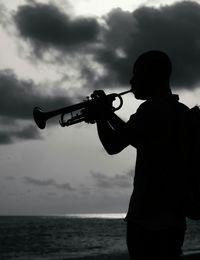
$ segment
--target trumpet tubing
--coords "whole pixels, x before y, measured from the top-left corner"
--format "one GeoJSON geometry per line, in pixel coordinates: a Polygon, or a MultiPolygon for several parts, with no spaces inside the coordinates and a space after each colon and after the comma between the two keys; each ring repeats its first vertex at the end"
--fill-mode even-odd
{"type": "Polygon", "coordinates": [[[51,118],[59,115],[63,116],[65,114],[71,113],[77,110],[84,108],[85,104],[86,101],[73,105],[69,106],[55,110],[46,112],[44,111],[39,107],[35,107],[33,110],[33,117],[36,124],[40,129],[44,129],[46,126],[46,121],[51,118]]]}
{"type": "MultiPolygon", "coordinates": [[[[40,107],[35,107],[33,110],[33,117],[36,124],[40,129],[44,129],[46,126],[46,122],[51,118],[59,115],[61,116],[60,123],[62,127],[71,125],[76,124],[85,120],[83,110],[89,107],[91,104],[96,102],[96,99],[91,99],[88,99],[88,100],[69,106],[61,108],[56,110],[44,112],[40,107]],[[66,120],[65,122],[64,116],[69,113],[71,114],[71,119],[66,120]],[[77,111],[80,110],[80,114],[75,114],[77,115],[73,116],[73,112],[77,111]]],[[[105,99],[109,100],[113,102],[117,96],[118,99],[119,97],[120,103],[118,107],[113,107],[113,111],[119,110],[122,106],[123,105],[123,101],[121,96],[131,92],[131,90],[129,90],[117,94],[115,93],[110,94],[105,96],[105,99]]],[[[99,100],[102,98],[98,98],[97,100],[99,100]]]]}

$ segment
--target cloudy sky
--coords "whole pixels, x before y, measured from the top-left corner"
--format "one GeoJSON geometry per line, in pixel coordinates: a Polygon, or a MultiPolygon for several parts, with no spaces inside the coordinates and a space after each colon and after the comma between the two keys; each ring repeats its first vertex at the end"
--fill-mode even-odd
{"type": "MultiPolygon", "coordinates": [[[[40,0],[0,0],[0,154],[0,214],[45,214],[126,212],[132,188],[136,152],[133,148],[129,147],[118,155],[110,156],[105,153],[98,138],[95,125],[88,125],[84,123],[66,128],[61,128],[56,120],[49,121],[46,130],[41,130],[36,127],[32,118],[32,111],[34,106],[40,106],[47,111],[79,102],[96,89],[104,89],[107,93],[118,92],[129,89],[128,83],[131,76],[132,65],[138,54],[151,49],[157,49],[167,52],[173,63],[173,73],[171,82],[174,93],[179,94],[181,101],[190,107],[200,103],[200,1],[146,0],[58,0],[54,1],[40,0]]],[[[124,120],[128,120],[131,114],[135,112],[141,102],[136,99],[129,93],[124,99],[124,105],[118,113],[124,120]]]]}

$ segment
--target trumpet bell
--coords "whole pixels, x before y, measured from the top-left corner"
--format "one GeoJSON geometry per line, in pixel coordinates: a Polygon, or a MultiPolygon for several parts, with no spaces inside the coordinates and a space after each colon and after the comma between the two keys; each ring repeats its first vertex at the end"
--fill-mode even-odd
{"type": "Polygon", "coordinates": [[[37,126],[41,129],[44,129],[46,126],[46,122],[45,111],[44,113],[40,107],[35,107],[33,110],[33,117],[37,126]]]}

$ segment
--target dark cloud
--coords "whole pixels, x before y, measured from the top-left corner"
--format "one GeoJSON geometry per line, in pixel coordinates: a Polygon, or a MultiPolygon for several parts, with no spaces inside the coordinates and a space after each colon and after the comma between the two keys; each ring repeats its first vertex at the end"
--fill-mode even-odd
{"type": "Polygon", "coordinates": [[[20,140],[20,141],[24,140],[37,139],[41,139],[41,136],[38,129],[37,129],[35,125],[31,124],[31,125],[26,126],[21,129],[20,128],[22,127],[18,127],[14,130],[10,129],[4,130],[0,130],[0,144],[2,145],[11,144],[15,142],[20,140]]]}
{"type": "Polygon", "coordinates": [[[34,106],[44,106],[46,110],[70,105],[71,103],[68,98],[61,93],[59,89],[53,93],[48,93],[48,91],[45,91],[45,86],[36,85],[33,81],[29,80],[22,80],[18,79],[16,75],[10,70],[1,70],[0,73],[0,123],[1,127],[0,132],[0,144],[10,144],[18,140],[36,139],[40,138],[40,134],[36,126],[33,121],[33,114],[32,116],[34,106]],[[23,124],[18,123],[23,120],[27,122],[23,124]],[[43,92],[45,94],[40,94],[43,92]]]}
{"type": "Polygon", "coordinates": [[[138,55],[145,51],[152,49],[158,49],[167,52],[171,58],[174,65],[172,81],[175,87],[181,87],[192,88],[198,84],[200,78],[199,74],[200,60],[200,5],[192,1],[182,1],[169,6],[163,6],[159,8],[147,7],[143,7],[139,8],[132,13],[123,11],[120,9],[116,9],[109,13],[105,18],[109,29],[104,34],[104,41],[105,45],[103,49],[97,53],[97,58],[107,69],[109,73],[104,78],[104,82],[111,82],[123,85],[127,84],[130,77],[132,67],[132,63],[138,55]],[[122,31],[122,37],[120,33],[122,31]]]}
{"type": "Polygon", "coordinates": [[[50,186],[60,189],[65,190],[72,191],[76,190],[68,183],[58,184],[54,179],[50,179],[44,180],[37,179],[30,177],[24,177],[25,181],[30,184],[34,184],[34,185],[43,187],[50,186]]]}
{"type": "Polygon", "coordinates": [[[17,137],[15,138],[21,139],[25,139],[23,140],[30,139],[39,139],[40,137],[39,133],[36,129],[35,131],[35,125],[30,125],[26,127],[22,129],[22,130],[15,133],[13,134],[17,137]]]}
{"type": "Polygon", "coordinates": [[[8,181],[12,181],[16,179],[14,176],[13,176],[7,175],[9,176],[5,176],[4,179],[8,181]]]}
{"type": "Polygon", "coordinates": [[[32,3],[27,5],[23,5],[18,8],[17,12],[14,17],[15,22],[18,29],[22,37],[26,39],[31,40],[35,48],[35,53],[41,53],[41,50],[46,50],[47,47],[51,47],[67,51],[75,50],[86,44],[96,41],[99,31],[99,26],[97,21],[93,18],[87,18],[79,17],[73,18],[54,5],[50,4],[45,4],[32,2],[32,3]]]}
{"type": "Polygon", "coordinates": [[[99,25],[94,18],[83,18],[77,17],[73,18],[59,10],[56,6],[49,4],[34,3],[25,5],[19,7],[14,17],[16,25],[20,33],[24,38],[29,40],[37,50],[53,48],[62,51],[64,55],[72,55],[72,50],[76,50],[76,54],[83,54],[83,49],[85,54],[92,54],[94,60],[105,68],[105,72],[102,77],[97,77],[99,71],[94,69],[93,65],[83,64],[81,66],[82,77],[87,79],[91,85],[96,87],[103,86],[111,87],[114,86],[127,86],[131,74],[133,62],[142,52],[153,49],[158,49],[167,52],[173,61],[173,71],[172,82],[174,87],[178,88],[182,87],[192,89],[198,85],[200,77],[199,69],[200,65],[200,5],[194,1],[180,1],[172,5],[157,7],[141,7],[132,12],[124,11],[119,8],[113,10],[102,18],[105,20],[106,26],[99,25]],[[88,43],[90,48],[86,48],[88,43]]]}
{"type": "Polygon", "coordinates": [[[11,137],[10,133],[1,131],[0,134],[0,144],[2,145],[7,144],[11,144],[13,142],[12,139],[12,135],[11,137]]]}
{"type": "Polygon", "coordinates": [[[54,92],[54,96],[48,92],[48,90],[45,91],[45,86],[41,86],[37,85],[31,80],[22,80],[18,79],[16,75],[10,70],[1,70],[0,73],[0,116],[10,117],[12,119],[22,119],[26,120],[28,119],[32,119],[32,111],[34,106],[43,104],[46,107],[56,108],[56,107],[70,104],[69,98],[59,95],[59,88],[55,94],[54,92]],[[44,94],[42,95],[42,91],[44,94]]]}
{"type": "Polygon", "coordinates": [[[114,176],[109,176],[105,174],[97,172],[93,172],[92,170],[91,174],[95,181],[97,186],[101,188],[108,189],[116,187],[119,188],[130,188],[132,185],[131,177],[129,172],[126,174],[122,175],[117,174],[114,176]]]}
{"type": "Polygon", "coordinates": [[[121,85],[127,85],[132,71],[133,59],[132,55],[127,50],[127,46],[131,45],[133,39],[132,35],[136,29],[136,22],[131,12],[125,11],[119,8],[113,10],[104,17],[104,19],[107,25],[107,29],[103,29],[102,33],[103,35],[103,39],[104,47],[97,50],[95,57],[98,62],[104,66],[107,70],[106,75],[101,78],[100,82],[96,82],[97,84],[104,85],[116,86],[121,85]]]}

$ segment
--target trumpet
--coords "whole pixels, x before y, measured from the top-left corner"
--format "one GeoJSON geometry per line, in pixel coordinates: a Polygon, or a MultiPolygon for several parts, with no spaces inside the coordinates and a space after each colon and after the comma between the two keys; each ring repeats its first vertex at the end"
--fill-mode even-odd
{"type": "Polygon", "coordinates": [[[133,90],[130,90],[119,93],[112,93],[96,99],[91,94],[91,98],[87,97],[87,100],[84,101],[70,106],[65,107],[55,110],[46,112],[44,111],[39,107],[35,107],[33,110],[33,117],[36,124],[40,129],[44,129],[46,126],[46,122],[51,118],[60,115],[60,120],[59,122],[62,127],[73,125],[81,122],[86,120],[86,113],[87,109],[91,108],[94,103],[98,101],[99,102],[105,102],[110,103],[112,104],[115,99],[118,98],[119,100],[119,105],[116,107],[112,106],[112,111],[114,111],[118,110],[122,107],[123,103],[123,100],[121,96],[131,92],[133,90]],[[64,119],[67,114],[71,114],[71,118],[67,120],[64,119]],[[79,113],[74,114],[75,111],[79,111],[79,113]]]}

